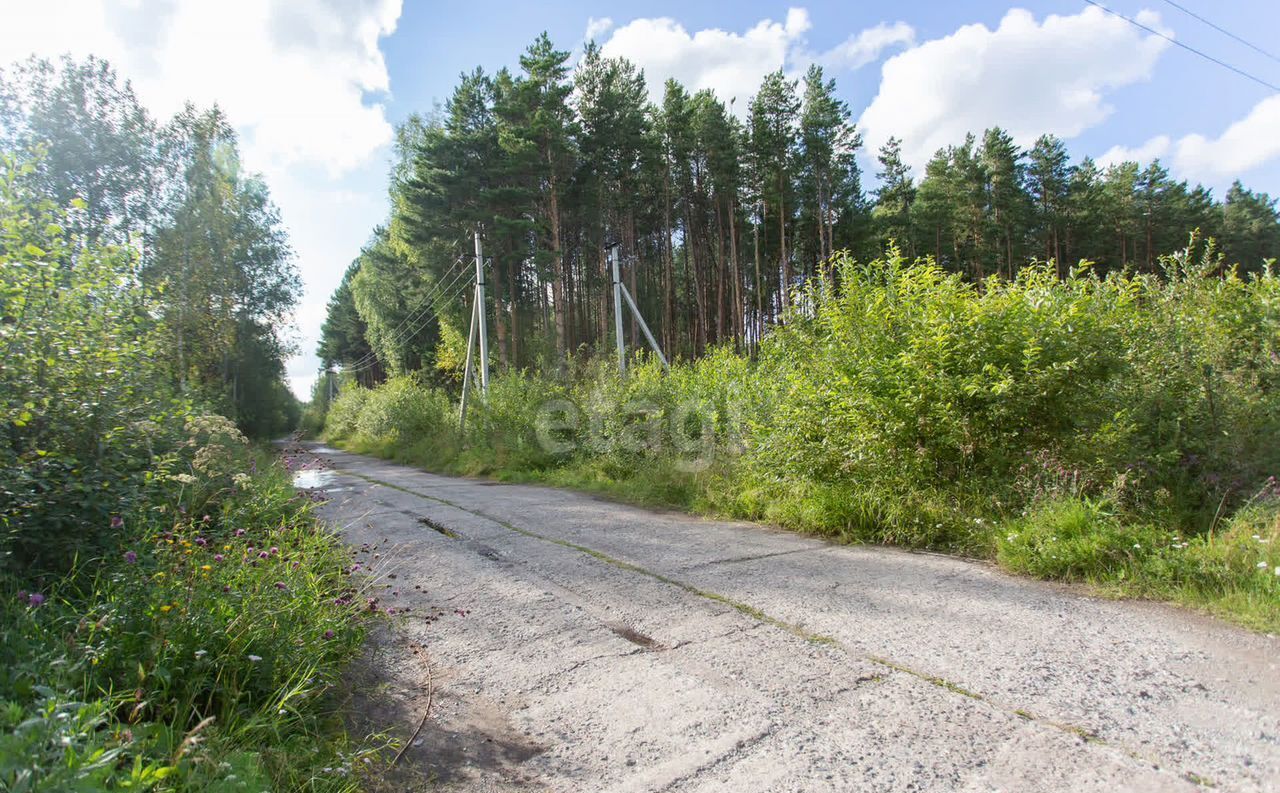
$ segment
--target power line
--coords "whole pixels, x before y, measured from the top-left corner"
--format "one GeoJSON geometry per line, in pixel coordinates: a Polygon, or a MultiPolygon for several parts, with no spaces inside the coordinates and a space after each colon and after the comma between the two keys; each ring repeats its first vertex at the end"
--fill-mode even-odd
{"type": "Polygon", "coordinates": [[[1280,57],[1240,37],[1172,0],[1164,0],[1167,4],[1192,17],[1219,32],[1280,64],[1280,57]]]}
{"type": "MultiPolygon", "coordinates": [[[[456,259],[445,271],[441,279],[435,282],[432,289],[417,308],[408,312],[398,325],[388,335],[393,339],[398,337],[402,329],[412,321],[416,321],[424,307],[429,302],[431,293],[438,290],[445,277],[462,262],[465,254],[456,259]]],[[[366,364],[376,360],[376,354],[372,350],[350,365],[349,369],[354,370],[364,369],[366,364]]]]}
{"type": "MultiPolygon", "coordinates": [[[[465,266],[455,274],[452,280],[446,285],[443,279],[435,283],[432,290],[423,299],[418,308],[410,312],[389,335],[390,343],[395,344],[412,337],[426,325],[430,318],[429,313],[432,308],[439,309],[438,298],[445,292],[453,288],[467,273],[465,266]]],[[[376,351],[371,351],[344,369],[345,372],[358,372],[373,367],[378,361],[376,351]]],[[[454,263],[455,268],[464,258],[460,256],[454,263]]]]}
{"type": "MultiPolygon", "coordinates": [[[[401,332],[390,334],[389,344],[394,345],[412,338],[431,321],[431,309],[439,310],[439,299],[443,290],[451,288],[465,275],[465,269],[453,278],[453,280],[447,287],[441,287],[438,283],[435,289],[424,299],[423,304],[415,312],[411,312],[401,324],[402,328],[407,323],[414,323],[401,332]]],[[[372,351],[349,367],[344,368],[344,372],[355,373],[372,368],[379,363],[376,351],[372,351]]],[[[464,279],[458,288],[466,288],[467,284],[464,279]]]]}
{"type": "MultiPolygon", "coordinates": [[[[467,268],[463,268],[456,273],[448,285],[444,285],[444,279],[465,259],[465,254],[456,259],[444,272],[441,278],[435,282],[418,307],[408,312],[397,326],[387,335],[392,339],[398,341],[402,330],[409,324],[418,320],[426,309],[431,307],[430,302],[433,296],[455,284],[459,277],[467,272],[467,268]]],[[[376,353],[371,351],[351,364],[351,369],[363,369],[366,364],[376,361],[376,353]]]]}
{"type": "MultiPolygon", "coordinates": [[[[441,310],[441,303],[446,304],[464,292],[471,285],[465,277],[468,269],[462,268],[447,285],[443,285],[443,281],[437,282],[436,287],[424,298],[423,302],[415,312],[411,312],[401,324],[402,329],[407,323],[411,326],[399,333],[391,334],[390,344],[396,344],[412,337],[431,321],[430,311],[434,308],[438,314],[441,310]]],[[[342,371],[349,373],[355,373],[369,369],[377,365],[378,361],[376,352],[372,351],[342,371]]]]}
{"type": "Polygon", "coordinates": [[[1280,87],[1265,80],[1216,58],[1161,32],[1139,22],[1132,18],[1115,11],[1095,0],[1085,0],[1085,2],[1125,21],[1134,26],[1174,44],[1220,66],[1276,92],[1280,92],[1280,87]]]}

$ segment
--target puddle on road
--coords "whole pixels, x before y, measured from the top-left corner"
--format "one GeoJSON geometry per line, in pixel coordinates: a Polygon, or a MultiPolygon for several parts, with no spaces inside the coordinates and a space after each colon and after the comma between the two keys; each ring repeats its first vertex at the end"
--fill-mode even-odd
{"type": "Polygon", "coordinates": [[[311,448],[312,453],[317,454],[335,454],[339,453],[339,450],[322,445],[311,448]]]}
{"type": "Polygon", "coordinates": [[[293,487],[300,489],[326,489],[336,478],[335,471],[323,469],[304,469],[294,473],[293,480],[293,487]]]}

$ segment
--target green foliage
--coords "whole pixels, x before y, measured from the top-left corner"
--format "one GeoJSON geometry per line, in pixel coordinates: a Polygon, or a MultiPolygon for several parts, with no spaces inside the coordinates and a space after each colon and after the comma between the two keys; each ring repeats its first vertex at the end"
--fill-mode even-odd
{"type": "Polygon", "coordinates": [[[442,393],[401,379],[372,391],[354,391],[330,414],[329,437],[440,469],[546,481],[778,523],[843,539],[940,549],[998,558],[1011,569],[1066,580],[1121,582],[1132,591],[1215,604],[1257,576],[1208,537],[1260,508],[1249,496],[1280,468],[1280,389],[1280,280],[1269,271],[1244,277],[1222,268],[1211,247],[1164,258],[1160,275],[1111,273],[1102,278],[1085,267],[1061,280],[1051,265],[1032,264],[1008,279],[992,277],[977,285],[929,260],[836,261],[831,280],[797,290],[788,320],[765,339],[755,362],[725,346],[665,373],[656,361],[637,358],[623,378],[609,359],[573,360],[563,379],[508,371],[493,378],[488,399],[475,397],[461,438],[452,429],[456,415],[442,393]],[[401,439],[421,400],[441,421],[429,444],[401,439]],[[1204,545],[1204,553],[1151,555],[1176,535],[1204,545]]]}
{"type": "Polygon", "coordinates": [[[21,70],[29,79],[16,87],[0,74],[1,111],[14,125],[0,132],[0,526],[0,786],[14,791],[354,789],[360,750],[349,748],[325,695],[361,640],[359,613],[340,544],[319,529],[285,472],[253,453],[241,429],[267,435],[297,422],[297,404],[283,385],[284,343],[274,330],[297,297],[285,240],[261,182],[238,175],[233,140],[217,114],[186,112],[160,136],[108,67],[93,59],[82,65],[33,62],[21,70]]]}
{"type": "Polygon", "coordinates": [[[96,528],[105,524],[110,514],[128,509],[145,485],[144,476],[159,444],[174,430],[167,381],[151,363],[163,348],[149,314],[154,305],[148,294],[130,287],[135,262],[127,250],[90,246],[76,252],[74,269],[66,265],[73,247],[64,234],[68,221],[81,211],[79,202],[68,210],[60,209],[31,190],[35,165],[0,154],[0,317],[0,424],[6,429],[6,442],[0,445],[0,546],[8,563],[67,559],[73,549],[93,546],[96,528]]]}
{"type": "Polygon", "coordinates": [[[166,375],[184,396],[208,401],[235,417],[242,429],[258,437],[279,434],[296,425],[298,406],[283,384],[283,360],[291,350],[283,329],[298,298],[300,284],[280,218],[261,179],[241,171],[235,134],[219,110],[200,111],[188,105],[167,124],[158,124],[138,102],[127,80],[118,77],[110,65],[91,56],[80,63],[65,57],[56,63],[35,59],[0,72],[0,150],[23,165],[26,190],[51,204],[54,220],[32,232],[29,242],[45,253],[34,258],[56,267],[78,289],[99,289],[95,294],[116,306],[132,300],[137,311],[126,320],[151,342],[159,335],[164,343],[144,372],[166,375]],[[104,259],[115,259],[109,278],[121,294],[107,297],[102,269],[104,259]],[[33,237],[59,237],[54,246],[33,237]]]}
{"type": "Polygon", "coordinates": [[[40,587],[38,578],[0,575],[0,784],[9,790],[232,790],[234,781],[291,790],[304,778],[309,790],[351,790],[358,751],[347,747],[334,725],[327,693],[361,643],[363,602],[352,585],[341,544],[318,527],[306,502],[295,495],[287,472],[264,457],[252,457],[235,429],[219,417],[188,422],[186,451],[155,478],[169,484],[152,490],[150,503],[124,515],[120,526],[99,526],[114,546],[40,587]],[[42,603],[35,600],[19,590],[39,590],[42,603]]]}

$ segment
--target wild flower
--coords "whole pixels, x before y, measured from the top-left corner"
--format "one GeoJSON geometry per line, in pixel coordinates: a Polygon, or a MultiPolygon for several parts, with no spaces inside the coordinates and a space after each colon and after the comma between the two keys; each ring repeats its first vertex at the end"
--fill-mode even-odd
{"type": "Polygon", "coordinates": [[[261,559],[265,559],[269,558],[270,554],[266,551],[262,551],[257,555],[261,559]]]}
{"type": "Polygon", "coordinates": [[[247,658],[250,662],[255,663],[262,661],[262,657],[254,654],[248,654],[247,658]]]}
{"type": "Polygon", "coordinates": [[[124,524],[123,518],[118,515],[113,515],[110,519],[110,527],[117,530],[123,528],[124,524]]]}
{"type": "Polygon", "coordinates": [[[276,582],[274,586],[276,589],[283,590],[287,589],[286,583],[282,582],[276,582]]]}
{"type": "Polygon", "coordinates": [[[220,553],[215,554],[213,558],[215,562],[220,562],[224,561],[224,556],[220,553]]]}
{"type": "Polygon", "coordinates": [[[1268,564],[1265,560],[1257,563],[1257,568],[1265,570],[1268,566],[1268,564]]]}
{"type": "Polygon", "coordinates": [[[195,657],[200,658],[207,655],[207,651],[203,649],[199,649],[194,652],[195,657]]]}
{"type": "Polygon", "coordinates": [[[165,604],[160,607],[160,611],[163,613],[167,613],[172,610],[172,606],[168,604],[165,604]]]}
{"type": "Polygon", "coordinates": [[[201,570],[207,572],[212,570],[212,566],[208,564],[205,564],[200,567],[201,570]]]}
{"type": "Polygon", "coordinates": [[[136,563],[138,558],[137,554],[134,550],[129,550],[124,553],[124,559],[127,563],[132,564],[136,563]]]}
{"type": "MultiPolygon", "coordinates": [[[[334,638],[335,634],[332,629],[329,629],[324,632],[323,637],[324,639],[329,640],[334,638]]],[[[1280,573],[1280,568],[1277,568],[1279,575],[1280,573]]]]}
{"type": "Polygon", "coordinates": [[[270,555],[277,555],[279,552],[279,548],[275,546],[272,546],[269,550],[270,555]]]}
{"type": "Polygon", "coordinates": [[[207,540],[202,537],[200,537],[195,540],[195,543],[197,546],[204,547],[208,544],[207,540]]]}
{"type": "Polygon", "coordinates": [[[237,537],[243,536],[245,533],[245,529],[241,528],[237,528],[233,533],[234,536],[237,537]]]}
{"type": "Polygon", "coordinates": [[[45,602],[45,596],[38,592],[32,592],[27,598],[26,603],[33,608],[38,607],[45,602]]]}

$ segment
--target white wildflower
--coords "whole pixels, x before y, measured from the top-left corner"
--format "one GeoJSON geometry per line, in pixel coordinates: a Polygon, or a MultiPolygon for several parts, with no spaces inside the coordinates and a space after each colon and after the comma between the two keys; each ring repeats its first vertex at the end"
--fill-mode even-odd
{"type": "Polygon", "coordinates": [[[194,652],[195,657],[200,658],[207,655],[207,651],[203,649],[200,649],[194,652]]]}
{"type": "Polygon", "coordinates": [[[1268,563],[1266,561],[1262,561],[1257,564],[1257,568],[1260,569],[1264,569],[1264,570],[1268,567],[1268,563]]]}
{"type": "Polygon", "coordinates": [[[262,660],[262,657],[254,654],[249,654],[247,657],[250,662],[256,663],[262,660]]]}

